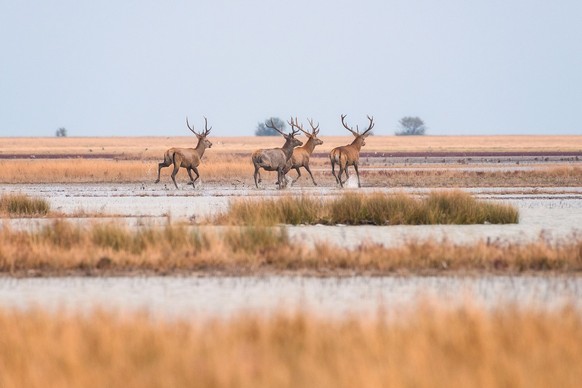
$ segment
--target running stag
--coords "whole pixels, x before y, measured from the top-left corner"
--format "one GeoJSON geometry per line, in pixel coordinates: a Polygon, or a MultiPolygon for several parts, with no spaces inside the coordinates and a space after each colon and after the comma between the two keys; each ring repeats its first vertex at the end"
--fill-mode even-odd
{"type": "Polygon", "coordinates": [[[283,133],[279,128],[277,128],[272,119],[266,125],[267,127],[275,130],[281,134],[286,140],[284,144],[281,148],[265,149],[260,149],[253,152],[251,157],[254,165],[254,178],[256,186],[258,189],[258,184],[261,180],[259,171],[260,167],[267,171],[277,171],[278,175],[277,185],[279,189],[284,187],[285,182],[284,170],[293,153],[294,148],[303,144],[300,140],[296,139],[295,136],[300,132],[293,129],[295,128],[292,124],[292,132],[288,134],[283,133]]]}
{"type": "Polygon", "coordinates": [[[306,132],[303,127],[298,125],[297,118],[295,122],[291,121],[291,125],[302,131],[308,138],[307,142],[302,146],[294,149],[291,160],[288,162],[284,172],[285,174],[292,169],[297,170],[298,176],[290,183],[293,184],[301,177],[300,167],[304,167],[311,177],[314,185],[317,186],[309,166],[310,157],[317,145],[323,144],[323,141],[317,137],[319,130],[319,124],[315,126],[312,119],[308,120],[312,129],[311,133],[306,132]]]}
{"type": "Polygon", "coordinates": [[[205,151],[207,148],[211,148],[212,144],[207,138],[207,137],[213,127],[208,128],[206,116],[205,118],[205,130],[201,133],[196,132],[190,125],[187,117],[186,120],[187,126],[194,135],[199,139],[196,148],[171,148],[166,151],[164,155],[164,161],[158,165],[158,177],[155,183],[160,182],[160,172],[162,168],[167,167],[173,164],[174,168],[171,177],[177,189],[178,188],[175,177],[181,167],[186,168],[190,178],[190,184],[194,187],[194,183],[199,177],[198,167],[205,151]],[[196,174],[196,178],[193,178],[192,171],[196,174]]]}
{"type": "Polygon", "coordinates": [[[374,126],[373,117],[367,116],[369,123],[368,128],[362,133],[359,132],[359,128],[357,126],[355,131],[344,122],[346,115],[341,115],[341,119],[343,126],[351,132],[356,137],[351,144],[334,148],[330,153],[330,159],[332,167],[332,173],[341,187],[349,179],[348,170],[348,166],[354,166],[358,181],[358,187],[361,187],[358,166],[361,147],[365,145],[365,138],[367,137],[374,126]],[[339,164],[339,174],[336,176],[335,169],[335,165],[339,164]],[[346,180],[342,182],[341,177],[345,170],[346,180]]]}

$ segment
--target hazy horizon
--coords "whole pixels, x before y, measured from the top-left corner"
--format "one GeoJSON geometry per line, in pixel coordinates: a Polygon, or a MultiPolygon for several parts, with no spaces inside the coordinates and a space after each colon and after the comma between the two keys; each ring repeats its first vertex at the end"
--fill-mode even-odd
{"type": "Polygon", "coordinates": [[[71,137],[122,136],[189,136],[184,117],[201,130],[207,115],[214,136],[252,136],[258,123],[273,115],[285,120],[297,115],[307,126],[307,117],[320,122],[321,136],[345,136],[348,132],[340,125],[339,114],[347,114],[350,125],[366,126],[366,114],[374,115],[376,135],[393,135],[402,116],[419,116],[425,121],[428,135],[582,135],[582,128],[576,115],[582,104],[582,22],[582,2],[561,0],[554,2],[515,0],[472,3],[459,0],[430,1],[378,0],[319,2],[300,0],[290,3],[255,0],[239,2],[225,0],[196,2],[112,1],[93,2],[68,0],[15,2],[0,0],[0,136],[52,137],[63,126],[71,137]]]}

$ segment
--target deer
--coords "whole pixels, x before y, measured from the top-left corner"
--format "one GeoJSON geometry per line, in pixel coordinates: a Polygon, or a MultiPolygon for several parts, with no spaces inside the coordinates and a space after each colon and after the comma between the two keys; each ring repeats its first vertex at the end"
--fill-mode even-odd
{"type": "Polygon", "coordinates": [[[369,122],[369,126],[364,132],[360,133],[357,125],[355,131],[345,123],[346,115],[341,115],[341,121],[343,126],[352,133],[355,137],[351,144],[334,148],[330,153],[330,159],[332,167],[332,173],[336,179],[336,181],[343,189],[343,184],[349,179],[348,170],[348,166],[354,166],[358,181],[358,187],[361,187],[358,166],[361,147],[365,145],[365,140],[374,126],[373,117],[367,116],[369,122]],[[335,165],[339,164],[339,174],[336,176],[335,169],[335,165]],[[345,170],[346,180],[342,182],[341,177],[345,170]]]}
{"type": "Polygon", "coordinates": [[[199,177],[198,167],[206,149],[212,147],[212,143],[207,138],[212,128],[213,127],[208,128],[207,118],[205,116],[205,127],[204,131],[199,133],[195,131],[194,127],[189,124],[187,116],[186,119],[186,123],[189,130],[198,138],[198,142],[196,148],[169,148],[164,154],[164,161],[158,164],[158,176],[155,183],[159,183],[160,179],[160,170],[173,164],[174,168],[171,177],[177,190],[178,188],[175,177],[181,167],[186,168],[190,178],[188,185],[192,185],[195,189],[195,182],[199,177]],[[192,171],[196,174],[196,178],[193,178],[192,171]]]}
{"type": "Polygon", "coordinates": [[[256,188],[261,181],[259,169],[262,168],[266,171],[277,171],[278,175],[277,185],[279,189],[283,189],[285,179],[284,170],[288,162],[291,158],[295,147],[303,145],[303,142],[294,137],[300,132],[296,131],[294,125],[291,126],[292,132],[288,134],[286,134],[277,127],[271,118],[270,123],[266,123],[267,127],[275,130],[281,134],[286,140],[284,144],[281,148],[261,149],[254,151],[251,156],[252,161],[254,165],[254,177],[256,188]]]}
{"type": "Polygon", "coordinates": [[[285,175],[292,169],[296,169],[298,176],[290,183],[293,184],[301,177],[300,167],[304,167],[311,177],[314,185],[317,186],[309,166],[309,159],[314,150],[317,145],[322,145],[323,141],[316,136],[319,134],[319,123],[315,126],[312,118],[308,120],[312,129],[311,133],[304,130],[302,125],[298,125],[297,118],[294,123],[291,119],[291,123],[292,127],[296,127],[306,135],[308,139],[306,143],[302,146],[298,147],[293,150],[292,158],[288,162],[284,171],[285,175]]]}

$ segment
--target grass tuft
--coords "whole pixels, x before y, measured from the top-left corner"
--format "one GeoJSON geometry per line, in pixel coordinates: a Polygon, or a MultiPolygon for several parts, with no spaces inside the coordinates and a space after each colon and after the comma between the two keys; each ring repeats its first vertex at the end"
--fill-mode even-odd
{"type": "Polygon", "coordinates": [[[461,191],[439,191],[430,193],[427,197],[419,198],[404,194],[393,195],[380,193],[366,194],[348,192],[336,198],[326,201],[306,196],[296,197],[285,197],[260,201],[252,200],[240,200],[231,203],[227,212],[218,216],[215,220],[220,223],[240,225],[309,224],[340,224],[359,225],[363,224],[384,225],[406,224],[410,225],[433,224],[480,224],[487,223],[498,224],[517,223],[519,218],[518,211],[513,206],[477,200],[469,194],[461,191]]]}
{"type": "Polygon", "coordinates": [[[36,198],[32,198],[24,194],[8,194],[0,197],[0,213],[4,213],[13,216],[43,216],[49,213],[50,209],[49,203],[44,199],[36,198]]]}
{"type": "Polygon", "coordinates": [[[277,249],[283,246],[288,246],[290,242],[287,232],[285,228],[273,228],[252,226],[250,227],[235,228],[227,230],[224,236],[224,240],[229,248],[235,253],[240,251],[249,253],[256,252],[263,252],[277,249]]]}

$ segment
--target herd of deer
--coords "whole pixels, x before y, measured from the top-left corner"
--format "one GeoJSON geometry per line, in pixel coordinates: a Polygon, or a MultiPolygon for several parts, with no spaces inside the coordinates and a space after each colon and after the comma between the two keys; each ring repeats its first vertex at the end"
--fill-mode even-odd
{"type": "MultiPolygon", "coordinates": [[[[267,171],[277,171],[278,179],[276,183],[279,189],[285,188],[287,182],[285,176],[291,169],[295,169],[299,175],[290,183],[292,184],[301,177],[300,167],[306,168],[315,186],[317,185],[309,166],[309,159],[316,146],[324,143],[317,137],[319,130],[319,124],[315,125],[313,120],[309,120],[311,132],[305,131],[297,119],[291,118],[288,122],[291,127],[291,132],[286,134],[271,120],[266,126],[280,133],[285,139],[284,145],[280,148],[260,149],[253,152],[251,158],[254,165],[254,178],[257,189],[261,180],[259,169],[263,168],[267,171]],[[294,137],[301,132],[305,133],[308,139],[305,144],[294,137]]],[[[199,139],[196,148],[170,148],[164,154],[164,160],[158,166],[158,177],[155,183],[160,182],[160,170],[173,164],[173,171],[171,175],[174,185],[178,188],[175,177],[180,168],[185,168],[189,174],[190,180],[189,184],[194,186],[195,182],[199,177],[198,166],[206,149],[213,145],[207,138],[212,127],[208,128],[208,122],[205,116],[205,128],[203,132],[196,132],[186,119],[187,126],[195,135],[199,139]],[[192,175],[192,170],[196,175],[195,179],[192,175]]],[[[357,125],[355,130],[347,125],[345,121],[346,115],[341,115],[341,121],[343,126],[355,136],[354,140],[348,145],[337,147],[331,150],[329,157],[331,162],[333,176],[341,187],[349,178],[348,167],[353,166],[356,172],[359,187],[361,187],[358,166],[361,147],[365,145],[365,140],[374,126],[373,117],[367,116],[369,123],[368,127],[361,134],[357,125]],[[336,163],[339,168],[339,174],[335,172],[336,163]],[[345,172],[345,181],[341,178],[345,172]]]]}

